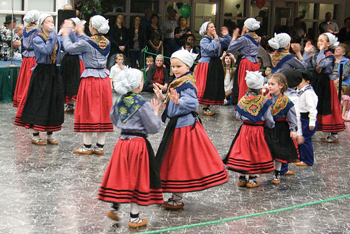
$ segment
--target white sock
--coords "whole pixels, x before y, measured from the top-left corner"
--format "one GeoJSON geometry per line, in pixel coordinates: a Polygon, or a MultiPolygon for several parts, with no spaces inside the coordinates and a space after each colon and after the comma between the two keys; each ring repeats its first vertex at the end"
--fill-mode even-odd
{"type": "Polygon", "coordinates": [[[281,171],[282,162],[277,162],[279,161],[274,160],[274,164],[275,170],[280,171],[281,171]]]}
{"type": "Polygon", "coordinates": [[[91,144],[92,140],[92,132],[84,132],[83,135],[83,141],[84,145],[91,145],[92,143],[91,144]]]}
{"type": "Polygon", "coordinates": [[[132,202],[131,204],[130,202],[130,221],[135,223],[136,222],[142,222],[142,219],[139,218],[140,206],[136,203],[132,202]]]}
{"type": "Polygon", "coordinates": [[[106,132],[98,132],[97,135],[97,143],[101,145],[104,145],[105,143],[106,132]]]}
{"type": "Polygon", "coordinates": [[[35,130],[33,130],[32,134],[33,132],[33,140],[37,140],[36,141],[40,140],[40,138],[39,131],[35,130]]]}
{"type": "Polygon", "coordinates": [[[176,201],[181,203],[182,201],[183,193],[173,193],[172,196],[172,198],[176,201]]]}

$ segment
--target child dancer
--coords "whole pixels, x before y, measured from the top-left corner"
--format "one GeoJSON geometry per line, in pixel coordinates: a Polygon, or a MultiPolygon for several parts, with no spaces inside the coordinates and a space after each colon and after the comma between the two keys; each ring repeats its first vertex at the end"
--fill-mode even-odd
{"type": "Polygon", "coordinates": [[[162,205],[168,209],[180,209],[184,207],[182,197],[184,192],[198,191],[218,185],[222,184],[228,181],[228,176],[220,157],[215,147],[207,135],[197,117],[196,111],[198,106],[198,102],[196,88],[194,84],[194,77],[190,71],[197,54],[190,53],[186,50],[179,50],[172,54],[171,59],[171,66],[176,79],[170,84],[165,99],[158,85],[154,84],[154,91],[158,98],[165,101],[166,107],[161,118],[165,122],[166,118],[170,118],[156,156],[158,164],[160,167],[160,174],[162,182],[162,188],[164,192],[173,192],[172,197],[162,205]]]}
{"type": "Polygon", "coordinates": [[[302,82],[297,86],[298,90],[299,97],[300,103],[300,109],[302,129],[304,139],[304,143],[299,145],[300,161],[295,165],[300,166],[312,166],[314,162],[314,154],[312,142],[312,137],[315,133],[317,129],[317,108],[318,98],[312,87],[310,83],[312,76],[306,71],[301,71],[302,77],[302,82]]]}
{"type": "Polygon", "coordinates": [[[298,160],[297,150],[293,141],[297,138],[297,120],[294,105],[284,93],[288,88],[286,77],[280,73],[275,73],[268,77],[268,83],[269,93],[267,97],[271,102],[271,110],[275,123],[275,128],[270,130],[266,128],[266,140],[269,146],[271,154],[274,159],[275,171],[272,183],[276,184],[280,184],[280,174],[282,163],[286,163],[298,160]]]}
{"type": "Polygon", "coordinates": [[[119,74],[120,74],[122,70],[124,70],[125,67],[124,62],[124,55],[120,53],[118,54],[116,54],[116,64],[112,66],[109,78],[110,78],[112,88],[113,87],[117,84],[115,84],[114,85],[115,81],[117,83],[118,81],[119,74]]]}
{"type": "Polygon", "coordinates": [[[306,63],[302,61],[302,56],[300,50],[300,45],[296,44],[292,44],[292,48],[296,54],[297,58],[289,52],[291,46],[290,41],[291,41],[291,37],[286,33],[282,33],[278,34],[275,34],[274,38],[270,39],[268,42],[269,44],[275,51],[272,56],[271,60],[272,66],[272,73],[282,73],[285,71],[284,70],[293,68],[300,69],[305,69],[306,65],[306,63]]]}
{"type": "Polygon", "coordinates": [[[84,146],[73,150],[74,153],[81,154],[91,154],[104,155],[103,147],[105,142],[106,132],[113,131],[113,126],[109,117],[109,113],[112,106],[112,91],[110,81],[108,77],[109,71],[105,68],[110,48],[110,42],[101,34],[106,34],[109,29],[108,22],[103,16],[95,15],[90,20],[89,29],[92,36],[89,39],[84,33],[82,25],[78,26],[78,34],[82,36],[85,40],[80,40],[74,43],[69,39],[70,30],[69,26],[66,22],[63,27],[63,44],[66,52],[81,52],[83,61],[86,68],[81,76],[81,80],[78,92],[76,106],[74,122],[74,131],[79,132],[83,132],[83,140],[84,146]],[[92,132],[97,132],[97,140],[96,147],[92,148],[92,132]]]}
{"type": "Polygon", "coordinates": [[[61,46],[54,26],[54,22],[52,16],[48,14],[42,14],[38,20],[37,29],[41,32],[33,40],[33,46],[37,65],[34,69],[27,92],[22,99],[18,107],[15,122],[16,125],[34,129],[32,142],[33,144],[42,145],[50,144],[57,145],[59,142],[52,137],[53,131],[61,130],[61,125],[64,121],[63,86],[58,67],[55,65],[60,63],[60,52],[61,46]],[[47,141],[41,140],[39,135],[39,131],[47,131],[47,141]]]}
{"type": "MultiPolygon", "coordinates": [[[[293,141],[297,149],[297,144],[301,144],[305,142],[303,137],[301,124],[300,115],[300,111],[299,96],[297,91],[296,90],[297,86],[302,82],[302,73],[294,69],[288,69],[284,71],[284,75],[286,76],[288,87],[288,89],[284,94],[293,102],[296,114],[297,122],[297,142],[293,141]]],[[[281,176],[284,175],[294,175],[294,171],[288,170],[288,163],[282,163],[281,172],[281,176]]]]}
{"type": "Polygon", "coordinates": [[[35,55],[33,47],[33,39],[37,36],[39,32],[36,27],[37,22],[40,16],[40,12],[36,10],[32,10],[25,15],[23,19],[27,24],[23,31],[22,50],[23,59],[18,77],[15,91],[13,99],[13,106],[17,108],[24,95],[26,95],[32,73],[31,69],[36,65],[35,59],[35,55]]]}
{"type": "Polygon", "coordinates": [[[249,18],[244,21],[244,25],[242,31],[243,36],[238,38],[239,34],[239,28],[236,28],[233,33],[232,40],[228,48],[228,52],[233,53],[238,50],[243,57],[239,64],[238,71],[238,76],[237,80],[239,89],[238,101],[244,96],[248,89],[245,79],[246,75],[246,71],[259,71],[259,61],[257,57],[259,44],[260,44],[260,37],[254,32],[260,28],[260,22],[255,20],[254,18],[249,18]]]}
{"type": "MultiPolygon", "coordinates": [[[[80,70],[80,60],[79,58],[81,53],[79,52],[72,53],[67,52],[64,56],[61,63],[61,68],[60,73],[63,80],[64,87],[65,101],[66,106],[65,107],[65,113],[74,113],[74,105],[78,91],[80,80],[81,71],[80,70]]],[[[69,36],[72,42],[78,41],[80,36],[77,33],[77,29],[81,21],[77,18],[71,18],[66,21],[67,26],[72,28],[72,32],[69,36]]]]}
{"type": "MultiPolygon", "coordinates": [[[[326,138],[321,138],[322,142],[333,143],[338,142],[337,132],[345,130],[345,125],[341,115],[340,103],[337,97],[337,92],[332,78],[332,74],[334,63],[334,55],[329,49],[335,49],[339,43],[334,35],[330,33],[324,33],[319,36],[317,45],[321,52],[315,54],[311,59],[309,63],[307,63],[308,67],[314,67],[314,74],[315,78],[312,84],[314,90],[318,97],[318,103],[317,108],[318,114],[317,118],[318,126],[317,130],[330,133],[326,138]]],[[[304,51],[304,61],[309,61],[312,46],[311,42],[307,42],[304,51]]]]}
{"type": "Polygon", "coordinates": [[[119,75],[119,81],[114,88],[118,93],[122,94],[115,103],[112,108],[110,116],[114,125],[122,130],[118,141],[115,146],[111,159],[108,165],[103,179],[101,185],[98,198],[103,201],[112,203],[112,209],[107,213],[108,217],[116,221],[120,220],[117,214],[120,203],[130,203],[130,219],[129,228],[136,228],[147,224],[147,219],[139,217],[140,205],[163,204],[163,199],[159,171],[155,159],[152,147],[147,139],[147,134],[153,134],[159,132],[161,127],[161,123],[158,117],[158,112],[160,105],[156,99],[149,102],[139,94],[143,87],[143,77],[142,72],[136,69],[126,69],[119,75]]]}
{"type": "Polygon", "coordinates": [[[249,89],[247,93],[241,98],[236,107],[237,111],[236,117],[244,121],[233,140],[228,153],[224,161],[228,169],[240,173],[238,184],[238,186],[243,187],[247,186],[248,188],[258,187],[257,174],[270,172],[274,170],[271,154],[265,139],[264,129],[264,125],[272,129],[275,125],[271,112],[271,101],[260,94],[261,89],[263,85],[264,79],[261,73],[257,71],[253,72],[248,71],[245,80],[249,89]],[[250,175],[248,181],[246,175],[250,175]]]}

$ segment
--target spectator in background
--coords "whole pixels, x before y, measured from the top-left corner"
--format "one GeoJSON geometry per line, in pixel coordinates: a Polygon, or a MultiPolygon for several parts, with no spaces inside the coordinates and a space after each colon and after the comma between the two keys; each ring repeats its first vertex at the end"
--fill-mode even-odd
{"type": "Polygon", "coordinates": [[[176,17],[177,11],[173,8],[168,6],[167,11],[169,15],[168,19],[163,21],[161,28],[161,31],[164,37],[164,44],[163,42],[164,48],[164,56],[169,57],[165,59],[164,63],[166,66],[168,71],[170,71],[170,61],[169,59],[173,52],[175,52],[178,48],[177,44],[176,44],[174,32],[177,25],[176,17]]]}
{"type": "MultiPolygon", "coordinates": [[[[294,24],[291,28],[290,26],[289,32],[289,36],[290,34],[291,38],[293,38],[297,37],[302,38],[306,37],[306,33],[302,27],[302,22],[300,17],[298,17],[294,19],[294,24]]],[[[295,43],[297,42],[292,41],[295,43]]]]}
{"type": "Polygon", "coordinates": [[[0,41],[1,45],[0,56],[3,60],[6,54],[7,59],[11,59],[11,42],[15,49],[20,47],[21,45],[21,41],[17,39],[17,38],[12,31],[15,27],[16,25],[16,21],[17,21],[15,16],[13,16],[13,22],[12,19],[12,15],[6,15],[4,24],[3,25],[0,29],[0,41]]]}
{"type": "Polygon", "coordinates": [[[147,72],[147,79],[144,85],[143,91],[146,92],[154,92],[153,89],[153,84],[156,84],[161,90],[164,94],[167,90],[169,82],[170,83],[168,70],[163,66],[164,64],[164,58],[161,54],[157,55],[155,64],[152,64],[147,72]]]}
{"type": "Polygon", "coordinates": [[[151,18],[152,24],[147,27],[146,34],[148,46],[148,51],[157,55],[162,44],[162,35],[158,25],[158,22],[159,18],[157,14],[152,14],[151,18]]]}
{"type": "Polygon", "coordinates": [[[180,46],[184,46],[187,34],[191,34],[191,33],[188,22],[189,21],[182,16],[180,16],[177,21],[178,27],[175,28],[175,33],[174,31],[175,37],[175,39],[177,46],[176,50],[180,48],[182,47],[180,46]]]}
{"type": "Polygon", "coordinates": [[[331,33],[335,35],[339,33],[339,28],[336,22],[332,21],[332,14],[329,12],[328,11],[325,15],[325,21],[320,24],[319,27],[319,32],[320,34],[327,33],[327,32],[331,33]]]}
{"type": "MultiPolygon", "coordinates": [[[[22,41],[24,26],[23,24],[17,24],[13,31],[15,36],[18,41],[22,41]]],[[[13,59],[16,60],[22,60],[22,56],[21,53],[22,49],[20,48],[23,46],[19,46],[19,47],[14,49],[13,54],[13,59]]]]}
{"type": "Polygon", "coordinates": [[[111,28],[108,34],[108,39],[110,40],[111,44],[111,48],[108,60],[107,67],[110,71],[111,67],[115,64],[116,57],[116,54],[121,53],[124,55],[124,62],[126,59],[126,52],[127,46],[129,43],[128,30],[124,25],[124,17],[122,14],[118,14],[117,16],[115,25],[111,27],[111,28]]]}
{"type": "Polygon", "coordinates": [[[142,20],[141,27],[146,30],[147,29],[150,24],[151,26],[152,21],[151,23],[151,18],[153,14],[153,11],[150,9],[146,9],[145,12],[145,16],[142,20]]]}
{"type": "Polygon", "coordinates": [[[338,35],[339,42],[344,43],[350,43],[350,17],[349,17],[344,20],[345,27],[341,28],[338,35]]]}
{"type": "Polygon", "coordinates": [[[130,38],[129,42],[129,46],[130,50],[129,52],[131,63],[131,67],[136,68],[137,68],[136,60],[137,62],[138,60],[139,68],[143,68],[143,57],[141,51],[146,45],[147,44],[146,35],[146,30],[142,27],[140,26],[141,20],[142,19],[138,16],[137,15],[134,19],[134,23],[133,24],[129,30],[129,38],[130,38]]]}

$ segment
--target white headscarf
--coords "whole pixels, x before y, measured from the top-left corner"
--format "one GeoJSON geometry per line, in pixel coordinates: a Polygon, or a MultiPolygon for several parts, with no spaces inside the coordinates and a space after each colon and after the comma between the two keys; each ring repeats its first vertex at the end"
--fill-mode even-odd
{"type": "Polygon", "coordinates": [[[330,46],[331,49],[335,49],[339,44],[338,39],[335,35],[332,34],[327,32],[328,33],[322,33],[325,34],[327,36],[331,45],[330,46]]]}
{"type": "Polygon", "coordinates": [[[41,26],[46,18],[49,17],[53,17],[49,14],[41,14],[38,20],[37,27],[37,29],[41,31],[41,26]]]}
{"type": "Polygon", "coordinates": [[[74,25],[79,26],[81,22],[79,18],[75,17],[69,19],[71,20],[76,24],[74,25]]]}
{"type": "Polygon", "coordinates": [[[204,22],[200,28],[199,30],[199,34],[202,36],[204,36],[206,33],[209,22],[210,23],[212,22],[208,21],[206,22],[204,22]]]}
{"type": "Polygon", "coordinates": [[[94,28],[100,33],[103,34],[107,34],[110,28],[108,23],[109,21],[104,18],[104,17],[100,15],[96,15],[91,18],[91,23],[94,28]]]}
{"type": "Polygon", "coordinates": [[[291,41],[291,37],[286,33],[281,33],[277,34],[275,33],[274,37],[268,41],[269,45],[274,49],[276,50],[282,48],[286,47],[290,42],[291,41]]]}
{"type": "Polygon", "coordinates": [[[138,87],[142,81],[143,77],[143,73],[139,70],[138,69],[130,68],[126,67],[125,69],[121,71],[118,78],[118,82],[113,83],[116,84],[114,88],[117,93],[122,94],[122,95],[127,93],[130,92],[138,87]]]}
{"type": "Polygon", "coordinates": [[[175,52],[171,55],[171,59],[174,58],[176,58],[180,60],[190,67],[192,67],[192,66],[194,62],[197,57],[197,54],[191,53],[188,50],[184,49],[183,50],[179,50],[175,52]]]}
{"type": "Polygon", "coordinates": [[[244,25],[250,30],[255,31],[260,28],[260,21],[257,21],[257,20],[253,18],[249,18],[244,21],[244,25]]]}
{"type": "Polygon", "coordinates": [[[246,70],[247,74],[245,78],[247,86],[251,89],[259,90],[260,89],[263,87],[264,79],[261,72],[257,71],[247,71],[246,70]]]}
{"type": "Polygon", "coordinates": [[[23,19],[25,22],[29,24],[30,23],[37,21],[39,18],[41,13],[39,11],[35,10],[32,10],[30,11],[25,15],[23,19]]]}

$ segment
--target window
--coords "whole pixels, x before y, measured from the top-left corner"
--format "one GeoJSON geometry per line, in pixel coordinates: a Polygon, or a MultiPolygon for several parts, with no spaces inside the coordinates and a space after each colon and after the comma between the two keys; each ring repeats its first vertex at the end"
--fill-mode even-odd
{"type": "MultiPolygon", "coordinates": [[[[48,0],[44,1],[40,0],[28,0],[28,10],[34,10],[50,12],[55,12],[56,10],[56,0],[48,0]]],[[[61,7],[60,5],[59,8],[61,7]]]]}
{"type": "Polygon", "coordinates": [[[150,9],[154,11],[157,14],[159,14],[159,0],[132,0],[134,1],[130,1],[131,13],[144,13],[146,9],[150,9]]]}
{"type": "MultiPolygon", "coordinates": [[[[0,9],[3,10],[12,10],[12,1],[6,0],[0,0],[0,9]]],[[[13,10],[18,11],[22,11],[23,9],[23,1],[21,0],[13,0],[13,10]]]]}

